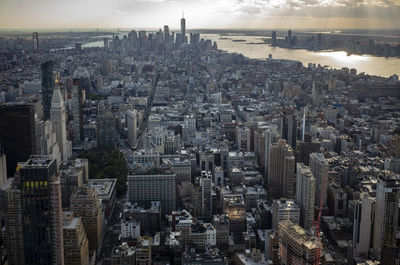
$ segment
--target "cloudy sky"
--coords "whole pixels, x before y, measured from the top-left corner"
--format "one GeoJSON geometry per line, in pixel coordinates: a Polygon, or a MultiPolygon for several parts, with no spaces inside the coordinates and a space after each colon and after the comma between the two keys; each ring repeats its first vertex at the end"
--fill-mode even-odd
{"type": "Polygon", "coordinates": [[[259,29],[314,28],[324,29],[341,28],[361,28],[372,29],[383,28],[400,29],[400,0],[260,0],[0,0],[0,28],[116,28],[159,28],[166,24],[173,28],[179,28],[179,20],[184,10],[188,28],[250,28],[259,29]]]}

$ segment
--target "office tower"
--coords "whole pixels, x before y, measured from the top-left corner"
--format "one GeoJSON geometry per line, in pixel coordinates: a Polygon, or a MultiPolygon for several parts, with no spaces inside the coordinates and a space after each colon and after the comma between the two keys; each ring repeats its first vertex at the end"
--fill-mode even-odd
{"type": "Polygon", "coordinates": [[[311,172],[309,167],[304,165],[303,163],[297,163],[296,193],[296,202],[300,209],[300,223],[303,228],[307,230],[312,227],[314,218],[315,194],[315,179],[311,172]]]}
{"type": "Polygon", "coordinates": [[[39,45],[38,32],[33,32],[32,36],[33,44],[33,49],[34,51],[38,51],[39,49],[39,45]]]}
{"type": "Polygon", "coordinates": [[[297,141],[296,146],[296,153],[295,155],[296,159],[296,163],[300,162],[303,163],[308,166],[310,165],[310,154],[312,153],[316,153],[320,152],[321,143],[318,141],[313,141],[311,135],[309,134],[305,134],[304,139],[303,141],[297,141]]]}
{"type": "Polygon", "coordinates": [[[279,227],[279,223],[284,220],[289,220],[295,224],[299,224],[300,218],[300,209],[296,203],[292,200],[281,199],[279,200],[274,200],[272,204],[272,226],[273,230],[277,231],[279,227]]]}
{"type": "Polygon", "coordinates": [[[369,252],[372,247],[373,232],[375,211],[375,198],[371,197],[366,193],[360,194],[360,199],[355,201],[354,212],[353,242],[353,256],[363,255],[367,257],[369,252]]]}
{"type": "Polygon", "coordinates": [[[271,41],[271,45],[274,46],[278,45],[277,44],[276,33],[276,31],[272,31],[271,41]]]}
{"type": "Polygon", "coordinates": [[[169,43],[170,39],[169,29],[168,25],[165,25],[164,28],[164,41],[166,44],[169,43]]]}
{"type": "Polygon", "coordinates": [[[137,146],[137,111],[135,110],[128,110],[126,114],[127,133],[128,143],[132,148],[136,148],[137,146]]]}
{"type": "Polygon", "coordinates": [[[36,154],[36,147],[35,118],[34,106],[27,104],[4,104],[0,106],[0,143],[7,157],[7,176],[12,177],[14,174],[18,162],[27,160],[32,155],[36,154]]]}
{"type": "Polygon", "coordinates": [[[398,225],[398,221],[399,209],[398,205],[400,197],[400,181],[397,177],[389,175],[389,172],[385,172],[385,175],[380,175],[378,178],[378,182],[376,192],[376,201],[374,227],[373,252],[375,257],[378,259],[382,259],[382,252],[388,248],[396,248],[396,233],[398,225]]]}
{"type": "Polygon", "coordinates": [[[102,227],[103,219],[101,207],[100,200],[94,188],[88,185],[84,185],[75,193],[71,196],[70,203],[70,210],[74,212],[74,214],[80,217],[82,221],[86,235],[88,239],[89,245],[90,257],[94,251],[98,251],[101,247],[102,233],[102,227]]]}
{"type": "Polygon", "coordinates": [[[236,129],[237,141],[237,146],[240,148],[245,150],[246,151],[250,151],[250,130],[247,126],[243,125],[238,125],[236,129]]]}
{"type": "Polygon", "coordinates": [[[223,213],[228,217],[229,223],[229,232],[235,234],[233,235],[241,240],[243,236],[242,233],[246,231],[247,227],[246,212],[246,206],[244,200],[243,195],[239,194],[231,195],[223,195],[223,213]]]}
{"type": "Polygon", "coordinates": [[[211,172],[202,171],[201,174],[200,180],[200,184],[202,192],[202,215],[207,218],[211,217],[212,213],[212,183],[211,172]]]}
{"type": "Polygon", "coordinates": [[[294,149],[296,145],[297,135],[297,121],[295,113],[293,108],[286,108],[282,111],[280,119],[280,130],[279,132],[282,138],[286,140],[288,144],[293,147],[294,149]]]}
{"type": "Polygon", "coordinates": [[[72,106],[74,122],[74,136],[73,140],[74,144],[80,144],[83,140],[83,114],[82,105],[84,100],[83,96],[84,82],[84,78],[74,78],[73,82],[72,97],[72,106]]]}
{"type": "Polygon", "coordinates": [[[15,187],[5,191],[6,208],[4,222],[5,220],[6,232],[6,236],[8,240],[6,240],[6,244],[8,263],[10,265],[25,265],[24,244],[24,238],[23,215],[21,201],[21,190],[15,187]]]}
{"type": "Polygon", "coordinates": [[[181,33],[182,43],[185,43],[186,41],[186,22],[184,17],[182,17],[181,22],[181,33]]]}
{"type": "Polygon", "coordinates": [[[97,130],[96,134],[97,138],[97,143],[98,147],[104,147],[114,149],[115,147],[115,136],[116,138],[115,131],[116,131],[115,126],[115,117],[114,115],[108,107],[104,106],[104,101],[103,104],[99,104],[98,116],[96,118],[96,124],[97,130]]]}
{"type": "Polygon", "coordinates": [[[4,185],[7,179],[7,166],[6,162],[7,162],[6,158],[6,154],[4,153],[2,149],[1,144],[0,145],[0,187],[4,185]]]}
{"type": "Polygon", "coordinates": [[[42,264],[64,264],[62,221],[61,192],[61,185],[57,169],[56,159],[46,156],[33,156],[26,162],[18,163],[19,170],[18,171],[19,176],[18,187],[21,192],[21,211],[23,222],[23,234],[24,256],[25,264],[33,265],[42,264]]]}
{"type": "Polygon", "coordinates": [[[57,164],[60,165],[62,161],[59,146],[56,140],[56,134],[53,129],[52,123],[48,120],[44,121],[41,120],[36,123],[35,128],[36,133],[37,145],[36,143],[37,149],[36,154],[41,155],[48,155],[56,159],[57,160],[57,164]]]}
{"type": "Polygon", "coordinates": [[[322,99],[323,88],[324,84],[321,82],[317,81],[313,81],[312,84],[312,104],[317,107],[318,107],[321,105],[323,98],[322,99]]]}
{"type": "Polygon", "coordinates": [[[292,31],[290,30],[288,30],[288,37],[287,38],[289,39],[287,39],[289,47],[293,46],[292,45],[292,31]]]}
{"type": "Polygon", "coordinates": [[[150,265],[152,264],[151,253],[151,238],[149,237],[140,237],[139,240],[139,244],[137,248],[136,249],[136,265],[150,265]]]}
{"type": "Polygon", "coordinates": [[[264,160],[265,171],[264,176],[265,174],[265,182],[268,186],[269,174],[269,167],[270,153],[270,149],[273,144],[277,143],[280,138],[279,132],[278,131],[278,127],[274,125],[269,126],[265,131],[265,162],[264,160]]]}
{"type": "Polygon", "coordinates": [[[112,74],[113,67],[112,60],[110,59],[105,59],[102,64],[102,75],[107,76],[111,74],[112,74]]]}
{"type": "Polygon", "coordinates": [[[88,240],[80,217],[74,216],[74,213],[71,211],[63,211],[63,229],[64,251],[64,257],[65,265],[89,265],[89,257],[88,240]]]}
{"type": "Polygon", "coordinates": [[[54,66],[54,62],[50,60],[42,64],[41,65],[41,80],[42,96],[43,116],[43,120],[48,120],[50,117],[50,113],[51,103],[54,87],[54,81],[53,74],[54,66]]]}
{"type": "Polygon", "coordinates": [[[152,201],[161,201],[161,213],[163,217],[175,210],[176,204],[176,175],[173,170],[167,167],[153,167],[151,168],[145,168],[135,171],[132,175],[128,175],[128,201],[139,205],[146,208],[150,207],[152,201]]]}
{"type": "Polygon", "coordinates": [[[103,40],[104,44],[104,48],[107,49],[109,48],[109,44],[108,40],[109,42],[108,38],[104,38],[103,40]]]}
{"type": "Polygon", "coordinates": [[[288,145],[284,139],[280,139],[277,144],[272,144],[270,151],[269,164],[268,168],[269,172],[268,177],[268,185],[269,195],[271,199],[278,199],[283,198],[294,199],[295,195],[295,159],[293,155],[293,149],[288,145]]]}
{"type": "Polygon", "coordinates": [[[198,33],[190,33],[190,45],[196,47],[199,45],[200,39],[200,34],[198,33]]]}
{"type": "Polygon", "coordinates": [[[66,126],[67,120],[65,107],[63,98],[57,82],[54,91],[51,102],[50,117],[51,123],[56,136],[56,141],[58,145],[61,155],[61,161],[67,161],[72,154],[72,143],[67,140],[67,135],[66,126]]]}
{"type": "Polygon", "coordinates": [[[289,220],[279,222],[279,234],[280,242],[279,240],[280,256],[281,264],[290,265],[295,264],[312,265],[316,264],[317,260],[317,251],[319,251],[315,238],[304,229],[289,220]]]}
{"type": "Polygon", "coordinates": [[[62,187],[62,206],[66,208],[70,207],[70,197],[81,187],[88,182],[89,178],[88,169],[88,165],[89,163],[87,159],[77,159],[73,160],[70,160],[66,163],[62,164],[59,171],[61,177],[62,187]]]}
{"type": "Polygon", "coordinates": [[[327,202],[327,195],[326,190],[327,192],[328,178],[329,165],[328,163],[325,159],[323,154],[321,153],[311,153],[309,157],[311,173],[312,173],[315,179],[315,191],[316,189],[315,200],[316,204],[319,204],[321,197],[321,191],[324,190],[325,192],[323,195],[323,206],[325,206],[327,202]]]}

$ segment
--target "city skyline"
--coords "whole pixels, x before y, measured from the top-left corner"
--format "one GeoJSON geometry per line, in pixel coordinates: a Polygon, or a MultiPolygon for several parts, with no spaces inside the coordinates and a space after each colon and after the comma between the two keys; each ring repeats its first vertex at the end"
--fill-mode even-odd
{"type": "Polygon", "coordinates": [[[133,1],[119,0],[113,2],[88,0],[84,1],[73,0],[68,2],[68,6],[63,0],[41,0],[33,2],[21,0],[16,1],[6,0],[0,3],[0,28],[7,29],[45,28],[49,29],[72,28],[158,28],[165,24],[177,29],[180,25],[176,18],[184,12],[186,17],[190,17],[190,22],[187,26],[188,29],[200,28],[261,29],[283,29],[287,28],[300,29],[310,28],[317,29],[343,29],[347,28],[364,29],[398,29],[400,24],[400,0],[326,0],[322,1],[308,0],[281,0],[277,1],[267,0],[218,0],[214,1],[202,0],[189,1],[179,0],[137,0],[133,1]]]}

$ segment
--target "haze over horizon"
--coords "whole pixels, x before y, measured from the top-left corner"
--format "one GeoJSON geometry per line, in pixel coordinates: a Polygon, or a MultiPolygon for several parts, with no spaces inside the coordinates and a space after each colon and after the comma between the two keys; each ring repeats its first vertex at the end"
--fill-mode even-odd
{"type": "Polygon", "coordinates": [[[188,28],[239,29],[307,29],[400,29],[400,0],[254,0],[123,0],[108,1],[88,0],[71,0],[67,2],[62,0],[39,0],[35,1],[17,0],[1,0],[0,5],[0,28],[15,29],[42,28],[51,29],[66,28],[159,28],[168,24],[172,28],[179,28],[179,19],[184,11],[188,28]]]}

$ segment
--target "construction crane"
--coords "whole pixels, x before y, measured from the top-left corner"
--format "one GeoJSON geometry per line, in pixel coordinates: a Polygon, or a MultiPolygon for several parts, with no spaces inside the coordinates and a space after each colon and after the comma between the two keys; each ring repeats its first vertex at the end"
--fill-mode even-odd
{"type": "Polygon", "coordinates": [[[322,245],[320,235],[320,224],[323,206],[324,198],[325,192],[326,194],[327,183],[328,177],[327,177],[323,179],[323,181],[321,189],[318,215],[316,220],[314,220],[315,234],[315,240],[317,247],[315,261],[315,265],[320,265],[321,254],[322,250],[322,245]]]}

